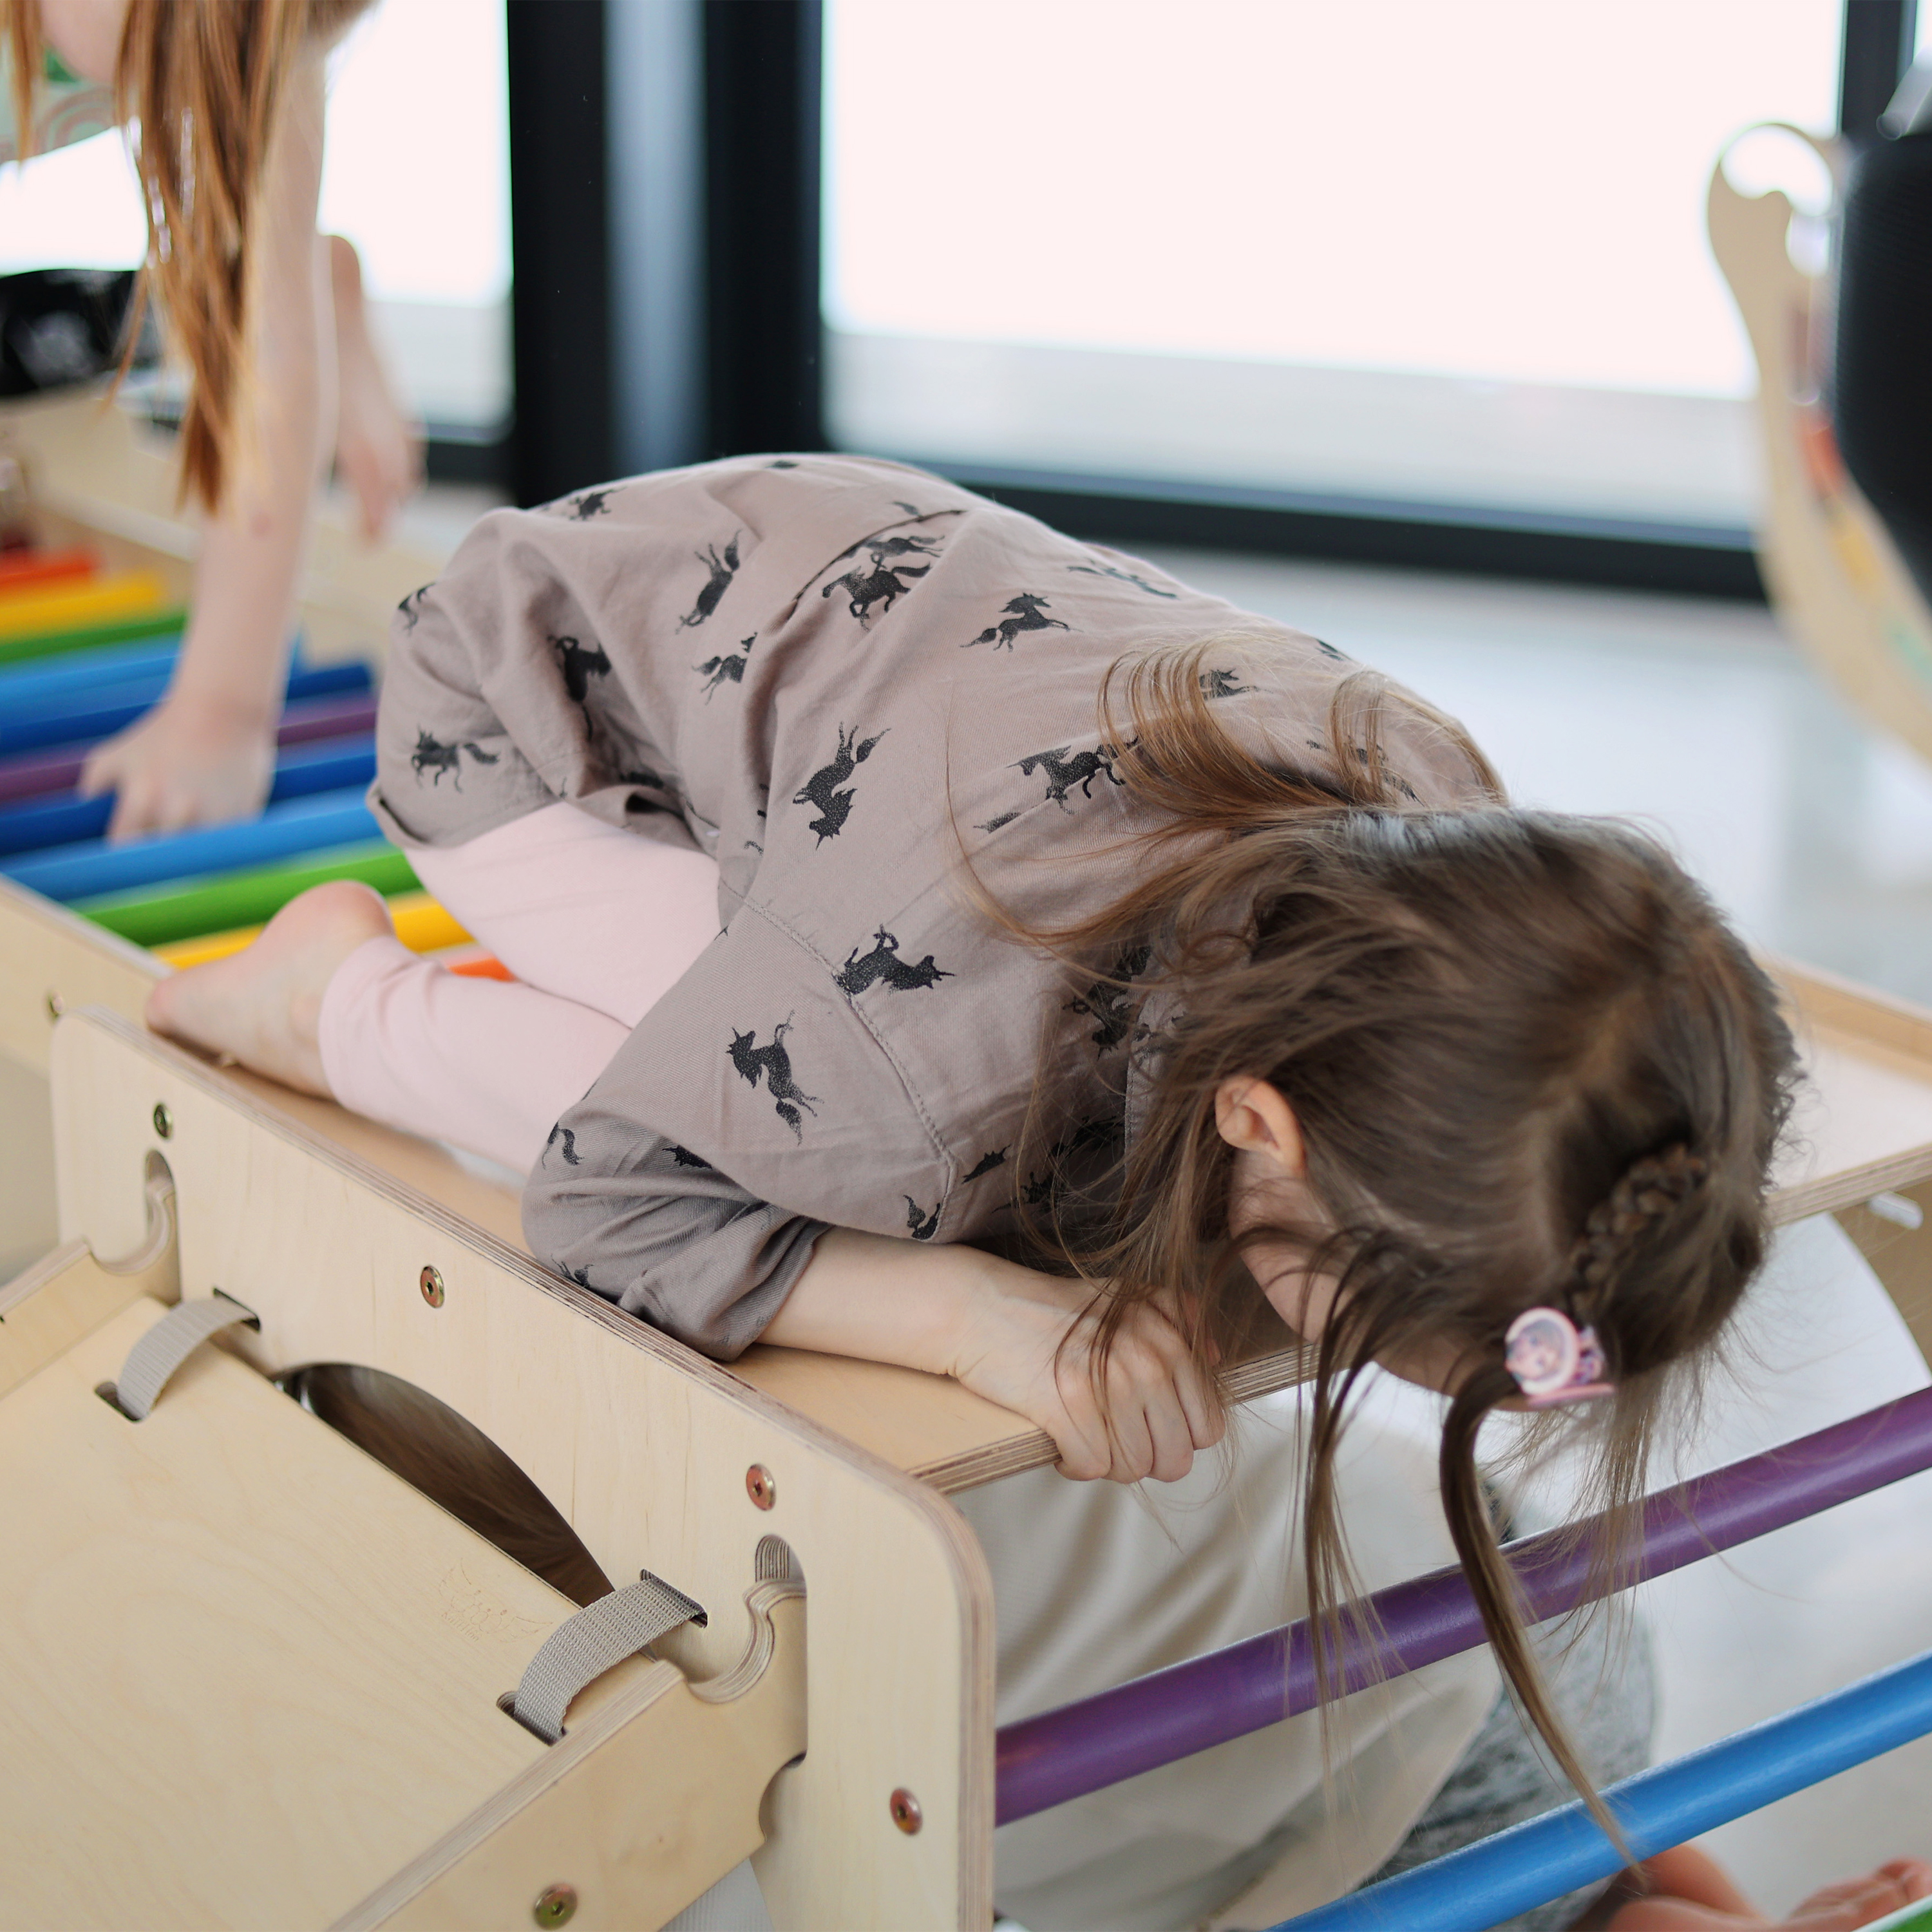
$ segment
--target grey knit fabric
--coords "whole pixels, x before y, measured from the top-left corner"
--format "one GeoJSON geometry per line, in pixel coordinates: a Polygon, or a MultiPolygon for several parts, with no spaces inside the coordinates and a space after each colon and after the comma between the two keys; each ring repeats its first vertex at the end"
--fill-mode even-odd
{"type": "MultiPolygon", "coordinates": [[[[1654,1663],[1648,1632],[1640,1620],[1628,1620],[1599,1610],[1580,1626],[1560,1620],[1532,1631],[1531,1639],[1558,1717],[1568,1730],[1585,1766],[1601,1788],[1644,1768],[1648,1763],[1656,1704],[1654,1663]]],[[[1505,1693],[1441,1790],[1388,1862],[1366,1884],[1393,1876],[1572,1801],[1576,1795],[1505,1693]]],[[[1596,1883],[1502,1922],[1493,1932],[1555,1932],[1572,1922],[1604,1889],[1596,1883]]]]}

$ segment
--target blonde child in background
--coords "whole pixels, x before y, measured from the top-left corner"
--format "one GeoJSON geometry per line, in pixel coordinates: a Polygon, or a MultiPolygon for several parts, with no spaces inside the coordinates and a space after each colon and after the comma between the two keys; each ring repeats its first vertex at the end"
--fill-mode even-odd
{"type": "Polygon", "coordinates": [[[150,224],[144,287],[190,381],[180,441],[182,485],[206,515],[188,629],[170,692],[147,718],[97,749],[84,771],[82,790],[117,794],[109,836],[116,838],[248,816],[268,795],[298,576],[316,489],[332,447],[373,538],[417,480],[418,457],[370,337],[353,248],[315,231],[323,149],[325,56],[369,0],[0,0],[0,160],[17,160],[125,124],[150,224]]]}

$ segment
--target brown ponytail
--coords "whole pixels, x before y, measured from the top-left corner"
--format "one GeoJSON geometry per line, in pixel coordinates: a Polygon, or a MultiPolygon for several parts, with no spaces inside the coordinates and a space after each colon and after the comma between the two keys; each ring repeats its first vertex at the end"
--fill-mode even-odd
{"type": "MultiPolygon", "coordinates": [[[[128,337],[130,352],[142,304],[152,297],[192,380],[180,440],[182,490],[212,512],[220,507],[246,440],[249,340],[255,299],[252,260],[260,191],[287,82],[305,47],[334,38],[370,0],[129,0],[113,82],[116,116],[136,130],[132,143],[148,229],[148,253],[128,337]]],[[[33,88],[44,57],[38,0],[0,0],[4,5],[23,160],[31,139],[33,88]]]]}
{"type": "MultiPolygon", "coordinates": [[[[1201,1366],[1236,1358],[1266,1310],[1256,1285],[1264,1252],[1335,1285],[1314,1375],[1301,1526],[1317,1682],[1332,1693],[1354,1597],[1336,1474],[1352,1395],[1377,1364],[1432,1358],[1454,1363],[1439,1464],[1443,1510],[1499,1664],[1522,1708],[1580,1791],[1597,1801],[1538,1676],[1475,1454],[1483,1420],[1519,1390],[1502,1363],[1505,1330],[1525,1308],[1552,1304],[1595,1325],[1618,1393],[1580,1420],[1596,1452],[1587,1503],[1634,1529],[1658,1402],[1708,1350],[1762,1258],[1768,1170],[1788,1112],[1795,1055],[1772,987],[1702,892],[1655,843],[1624,825],[1504,808],[1490,770],[1452,722],[1366,674],[1336,692],[1326,742],[1354,754],[1304,767],[1250,752],[1202,698],[1202,650],[1160,651],[1119,665],[1101,710],[1118,772],[1158,818],[1136,887],[1100,915],[1073,928],[1027,933],[1090,980],[1111,962],[1145,962],[1138,973],[1112,972],[1142,1024],[1141,1119],[1096,1215],[1058,1216],[1035,1230],[1050,1257],[1094,1283],[1105,1336],[1137,1302],[1189,1289],[1201,1366]],[[1234,1156],[1215,1128],[1215,1094],[1231,1076],[1267,1079],[1295,1109],[1318,1216],[1232,1232],[1228,1215],[1234,1156]],[[1406,772],[1463,772],[1468,809],[1425,810],[1414,804],[1406,772]]],[[[1596,1559],[1606,1582],[1628,1582],[1633,1546],[1613,1534],[1596,1559]]],[[[1042,1104],[1016,1171],[1040,1162],[1055,1125],[1042,1104]]],[[[1578,1424],[1560,1410],[1534,1420],[1532,1442],[1578,1424]]]]}
{"type": "Polygon", "coordinates": [[[24,162],[33,152],[35,82],[42,66],[38,0],[0,0],[5,10],[6,50],[11,64],[12,105],[16,135],[16,160],[24,162]]]}

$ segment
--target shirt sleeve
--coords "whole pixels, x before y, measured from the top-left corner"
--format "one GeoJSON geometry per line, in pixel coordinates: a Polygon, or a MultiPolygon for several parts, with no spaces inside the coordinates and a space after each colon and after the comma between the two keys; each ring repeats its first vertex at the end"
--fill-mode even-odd
{"type": "Polygon", "coordinates": [[[524,1202],[524,1230],[535,1252],[560,1272],[700,1352],[719,1359],[732,1360],[755,1340],[782,1306],[829,1224],[761,1202],[689,1149],[604,1115],[593,1096],[560,1123],[526,1186],[524,1202]],[[615,1157],[592,1161],[578,1148],[580,1132],[598,1145],[628,1144],[615,1157]]]}
{"type": "Polygon", "coordinates": [[[894,1062],[837,984],[835,967],[752,906],[741,905],[728,928],[644,1018],[584,1098],[565,1113],[525,1188],[524,1232],[536,1257],[704,1352],[728,1360],[754,1341],[778,1310],[827,1227],[849,1227],[909,1239],[950,1238],[945,1212],[953,1170],[894,1062]]]}

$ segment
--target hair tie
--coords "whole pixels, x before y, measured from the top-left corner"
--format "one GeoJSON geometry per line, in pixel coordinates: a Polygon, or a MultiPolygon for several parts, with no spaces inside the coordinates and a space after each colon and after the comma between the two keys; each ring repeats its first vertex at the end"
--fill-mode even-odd
{"type": "Polygon", "coordinates": [[[1522,1390],[1527,1408],[1536,1409],[1599,1397],[1614,1392],[1606,1378],[1607,1363],[1592,1326],[1579,1330],[1570,1316],[1555,1308],[1538,1306],[1524,1311],[1513,1321],[1505,1334],[1504,1364],[1522,1390]]]}

